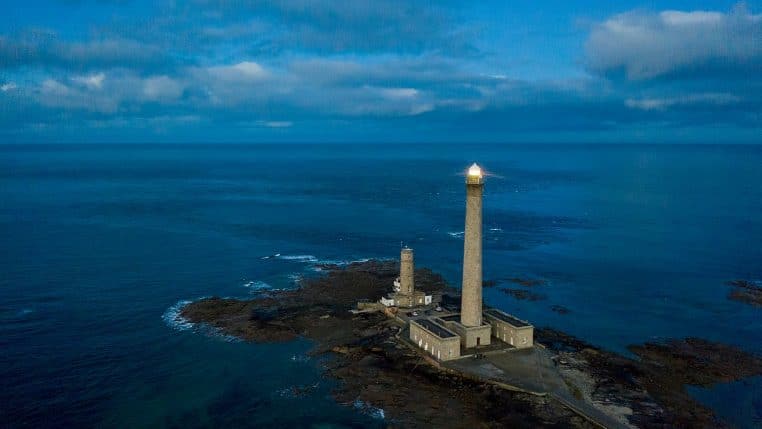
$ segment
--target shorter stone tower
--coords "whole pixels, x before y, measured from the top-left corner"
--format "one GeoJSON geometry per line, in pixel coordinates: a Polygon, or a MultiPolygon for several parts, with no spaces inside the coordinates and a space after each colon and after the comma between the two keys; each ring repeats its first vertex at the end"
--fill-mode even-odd
{"type": "Polygon", "coordinates": [[[433,295],[427,295],[422,291],[416,291],[414,281],[414,263],[413,250],[406,247],[401,250],[400,261],[400,275],[394,282],[394,292],[381,299],[380,302],[385,306],[395,306],[405,308],[428,305],[432,303],[433,295]]]}
{"type": "Polygon", "coordinates": [[[413,295],[414,291],[414,263],[413,250],[406,247],[401,250],[400,263],[400,288],[399,293],[402,295],[413,295]]]}

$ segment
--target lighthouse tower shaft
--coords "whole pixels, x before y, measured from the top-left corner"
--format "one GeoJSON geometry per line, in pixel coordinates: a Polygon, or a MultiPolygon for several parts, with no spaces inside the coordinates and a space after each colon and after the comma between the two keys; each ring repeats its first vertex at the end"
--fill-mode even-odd
{"type": "Polygon", "coordinates": [[[412,249],[405,248],[401,250],[400,267],[400,289],[399,293],[403,295],[412,295],[414,291],[414,262],[412,249]]]}
{"type": "Polygon", "coordinates": [[[466,180],[466,210],[464,240],[464,249],[462,291],[461,314],[461,324],[468,327],[482,326],[482,205],[484,184],[480,169],[475,165],[469,171],[466,180]]]}

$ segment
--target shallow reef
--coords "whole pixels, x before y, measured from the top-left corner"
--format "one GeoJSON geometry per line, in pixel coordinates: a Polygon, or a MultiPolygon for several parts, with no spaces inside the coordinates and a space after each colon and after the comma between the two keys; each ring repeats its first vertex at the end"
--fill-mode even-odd
{"type": "Polygon", "coordinates": [[[733,288],[728,294],[728,298],[737,301],[752,305],[758,307],[762,307],[762,282],[758,281],[738,280],[734,280],[726,283],[733,288]]]}

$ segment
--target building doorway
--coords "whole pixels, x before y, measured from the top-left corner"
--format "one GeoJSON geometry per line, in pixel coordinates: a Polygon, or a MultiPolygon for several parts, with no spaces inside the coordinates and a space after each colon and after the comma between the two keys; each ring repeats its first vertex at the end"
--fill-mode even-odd
{"type": "Polygon", "coordinates": [[[477,347],[480,346],[480,337],[477,337],[476,340],[476,345],[477,347]]]}

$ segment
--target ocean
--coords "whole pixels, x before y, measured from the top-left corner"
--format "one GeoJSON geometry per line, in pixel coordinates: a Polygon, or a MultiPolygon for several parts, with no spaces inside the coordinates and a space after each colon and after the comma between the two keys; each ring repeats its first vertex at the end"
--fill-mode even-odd
{"type": "MultiPolygon", "coordinates": [[[[336,404],[331,397],[334,382],[321,376],[321,362],[307,353],[312,346],[304,340],[278,344],[248,344],[188,325],[176,315],[183,302],[209,296],[247,297],[273,289],[294,288],[299,277],[316,275],[316,262],[398,257],[401,242],[415,249],[416,264],[442,273],[452,285],[459,286],[464,214],[464,169],[478,161],[487,171],[484,205],[484,278],[512,288],[509,278],[544,278],[546,284],[532,288],[543,300],[518,300],[493,287],[484,290],[485,301],[540,326],[555,327],[604,348],[627,354],[628,344],[694,336],[736,345],[750,352],[762,353],[761,309],[727,299],[728,279],[762,280],[762,145],[304,144],[0,145],[0,427],[386,427],[384,411],[366,403],[336,404]],[[550,310],[555,304],[569,309],[566,315],[550,310]]],[[[692,395],[738,427],[753,427],[762,421],[762,379],[757,378],[707,388],[691,388],[692,395]]]]}

